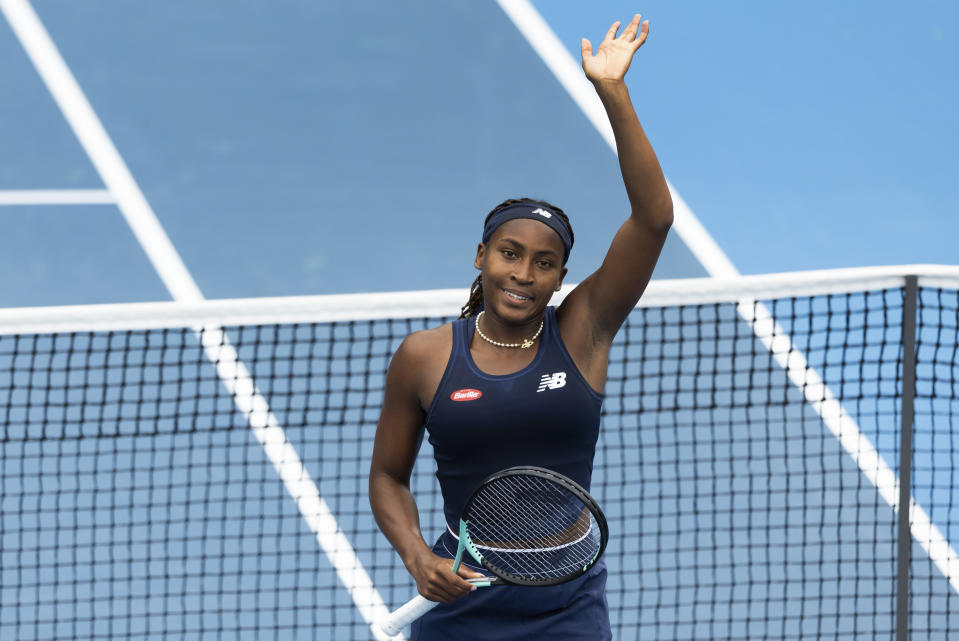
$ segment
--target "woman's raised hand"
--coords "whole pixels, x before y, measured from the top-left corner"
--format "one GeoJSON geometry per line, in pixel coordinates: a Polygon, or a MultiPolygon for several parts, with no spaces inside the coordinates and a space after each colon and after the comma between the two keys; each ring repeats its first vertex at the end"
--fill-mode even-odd
{"type": "Polygon", "coordinates": [[[641,15],[637,13],[620,35],[616,35],[621,23],[619,20],[613,23],[594,55],[591,42],[584,37],[581,43],[582,65],[588,79],[595,84],[607,81],[622,81],[635,53],[646,40],[649,28],[648,20],[641,23],[641,15]]]}

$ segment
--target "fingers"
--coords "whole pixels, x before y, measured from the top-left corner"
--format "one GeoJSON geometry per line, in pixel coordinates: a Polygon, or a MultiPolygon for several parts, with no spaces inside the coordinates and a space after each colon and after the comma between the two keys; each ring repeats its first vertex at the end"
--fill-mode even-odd
{"type": "MultiPolygon", "coordinates": [[[[440,602],[449,602],[467,595],[477,588],[460,576],[452,571],[452,560],[434,557],[428,562],[427,567],[422,568],[415,574],[418,592],[427,599],[440,602]]],[[[460,566],[459,573],[470,578],[475,578],[476,573],[460,566]],[[468,574],[464,574],[464,569],[468,574]]]]}
{"type": "Polygon", "coordinates": [[[447,583],[432,585],[426,593],[421,592],[421,594],[430,600],[447,603],[466,596],[472,591],[477,588],[463,579],[457,578],[457,584],[449,584],[447,583]]]}
{"type": "MultiPolygon", "coordinates": [[[[642,21],[641,14],[635,14],[629,24],[617,38],[616,34],[622,22],[617,21],[612,24],[606,35],[604,40],[610,40],[615,39],[634,44],[637,48],[642,45],[648,35],[649,24],[648,20],[642,21]]],[[[585,52],[585,43],[582,48],[585,52]]],[[[592,51],[591,44],[589,51],[592,51]]]]}
{"type": "Polygon", "coordinates": [[[649,29],[649,24],[648,20],[642,23],[641,28],[639,35],[633,42],[636,50],[647,40],[649,29]]]}
{"type": "Polygon", "coordinates": [[[629,24],[623,32],[620,38],[630,43],[635,38],[639,28],[641,18],[641,14],[635,14],[629,24]]]}
{"type": "Polygon", "coordinates": [[[581,54],[584,61],[593,56],[593,52],[592,45],[590,41],[586,38],[582,38],[581,45],[581,54]]]}
{"type": "Polygon", "coordinates": [[[616,38],[616,34],[618,30],[621,23],[620,21],[615,21],[611,26],[606,35],[604,40],[610,40],[616,38]]]}
{"type": "Polygon", "coordinates": [[[478,578],[486,578],[486,575],[472,570],[464,565],[461,565],[458,570],[459,575],[468,579],[471,578],[475,579],[478,578]]]}
{"type": "Polygon", "coordinates": [[[471,591],[477,589],[473,585],[462,578],[455,575],[450,572],[445,576],[439,576],[433,577],[433,580],[428,580],[421,588],[418,586],[419,593],[426,598],[433,601],[444,602],[449,602],[468,595],[471,591]]]}

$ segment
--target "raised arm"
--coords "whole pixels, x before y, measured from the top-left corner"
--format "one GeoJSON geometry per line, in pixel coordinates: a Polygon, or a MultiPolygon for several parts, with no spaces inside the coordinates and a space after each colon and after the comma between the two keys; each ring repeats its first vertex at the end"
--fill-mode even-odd
{"type": "Polygon", "coordinates": [[[583,68],[604,106],[614,133],[622,176],[631,207],[630,215],[617,232],[602,265],[570,294],[562,306],[564,337],[571,346],[587,353],[598,347],[607,347],[648,284],[673,220],[672,200],[659,162],[641,126],[624,80],[634,55],[647,39],[649,25],[637,14],[617,38],[620,22],[613,23],[594,55],[590,40],[582,39],[583,68]],[[578,336],[569,336],[565,327],[588,328],[588,332],[574,332],[578,336]]]}

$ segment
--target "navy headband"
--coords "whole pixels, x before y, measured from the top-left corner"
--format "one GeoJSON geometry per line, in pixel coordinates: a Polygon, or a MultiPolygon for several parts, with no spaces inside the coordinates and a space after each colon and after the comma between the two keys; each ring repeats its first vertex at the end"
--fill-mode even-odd
{"type": "Polygon", "coordinates": [[[553,210],[539,203],[515,203],[504,207],[494,212],[489,218],[485,225],[482,238],[482,243],[487,243],[495,230],[504,223],[510,220],[525,218],[539,221],[548,226],[558,234],[564,246],[564,252],[563,265],[567,262],[573,243],[572,235],[566,222],[553,210]]]}

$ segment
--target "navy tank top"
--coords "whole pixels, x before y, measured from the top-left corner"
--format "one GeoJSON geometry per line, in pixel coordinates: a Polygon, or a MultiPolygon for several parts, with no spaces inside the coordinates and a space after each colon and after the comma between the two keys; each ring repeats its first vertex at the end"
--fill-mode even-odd
{"type": "Polygon", "coordinates": [[[443,497],[446,520],[455,530],[466,502],[479,483],[494,472],[517,465],[541,466],[568,476],[588,490],[599,427],[603,396],[592,389],[574,364],[560,337],[554,307],[547,307],[544,318],[544,327],[537,354],[529,365],[517,372],[506,375],[493,375],[482,372],[472,359],[469,348],[475,328],[475,318],[454,320],[452,350],[447,366],[428,413],[425,424],[437,464],[437,476],[443,497]]]}

